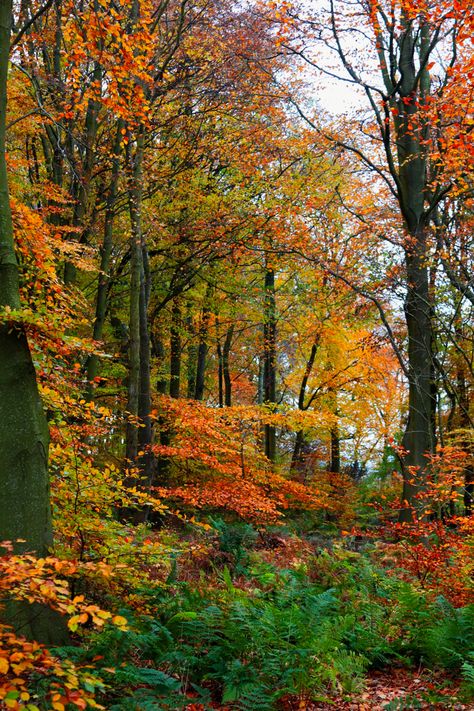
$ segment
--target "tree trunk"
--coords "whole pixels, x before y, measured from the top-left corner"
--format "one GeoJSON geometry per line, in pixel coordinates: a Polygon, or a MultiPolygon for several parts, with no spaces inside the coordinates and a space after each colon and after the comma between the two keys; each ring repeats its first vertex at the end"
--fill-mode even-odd
{"type": "MultiPolygon", "coordinates": [[[[117,126],[117,130],[114,147],[111,178],[107,200],[104,228],[103,242],[100,254],[101,258],[96,301],[95,319],[93,329],[93,339],[98,342],[102,339],[107,310],[108,290],[110,279],[109,274],[113,240],[113,229],[115,213],[115,205],[118,193],[119,173],[119,158],[122,135],[123,121],[119,120],[117,126]]],[[[86,365],[87,385],[88,400],[93,399],[94,381],[98,371],[98,357],[95,353],[88,357],[86,365]]]]}
{"type": "Polygon", "coordinates": [[[227,331],[223,347],[218,339],[217,343],[218,365],[218,380],[219,402],[219,407],[231,407],[231,394],[232,386],[229,368],[229,357],[234,329],[234,325],[232,324],[227,331]]]}
{"type": "Polygon", "coordinates": [[[411,521],[414,509],[419,508],[418,495],[425,486],[429,455],[434,451],[435,435],[433,428],[435,405],[433,389],[434,374],[432,310],[428,268],[429,256],[427,237],[429,214],[425,213],[425,204],[427,173],[427,153],[426,144],[429,128],[424,121],[422,113],[424,104],[429,92],[429,73],[425,69],[418,74],[414,59],[416,52],[425,53],[429,44],[429,28],[427,22],[422,26],[419,40],[413,36],[412,22],[404,16],[402,20],[406,28],[400,48],[399,68],[401,77],[398,101],[392,102],[397,112],[395,123],[397,136],[398,180],[398,193],[401,212],[406,226],[405,257],[407,290],[405,304],[405,315],[408,339],[408,365],[409,405],[408,420],[402,443],[404,450],[402,457],[403,489],[400,521],[411,521]]]}
{"type": "MultiPolygon", "coordinates": [[[[270,405],[276,404],[276,313],[275,290],[275,271],[268,266],[265,271],[264,294],[264,350],[263,369],[264,403],[270,405]]],[[[273,463],[276,458],[276,431],[274,426],[267,424],[265,426],[265,454],[273,463]]]]}
{"type": "Polygon", "coordinates": [[[170,334],[170,382],[169,389],[170,397],[175,398],[180,398],[181,363],[182,348],[181,339],[181,330],[182,326],[181,319],[181,305],[178,297],[175,297],[172,307],[170,334]]]}
{"type": "Polygon", "coordinates": [[[208,329],[211,313],[210,302],[211,287],[209,284],[206,294],[205,301],[202,312],[201,323],[199,331],[199,342],[197,355],[196,376],[196,384],[194,398],[202,401],[204,394],[206,363],[209,346],[207,342],[208,334],[208,329]]]}
{"type": "MultiPolygon", "coordinates": [[[[52,530],[49,491],[48,464],[49,433],[46,419],[38,392],[35,372],[25,332],[21,328],[10,329],[8,324],[1,324],[0,331],[0,539],[13,541],[15,553],[29,551],[44,557],[52,544],[52,530]]],[[[4,0],[0,3],[0,308],[20,309],[19,277],[14,245],[5,156],[7,81],[12,19],[12,3],[4,0]]],[[[46,643],[57,645],[68,643],[68,633],[62,617],[47,606],[12,600],[6,603],[0,611],[1,619],[25,636],[46,643]]]]}
{"type": "Polygon", "coordinates": [[[234,329],[234,324],[232,324],[227,331],[222,352],[222,366],[224,385],[224,403],[226,407],[230,407],[232,403],[232,385],[229,366],[229,359],[234,329]]]}
{"type": "MultiPolygon", "coordinates": [[[[44,556],[52,542],[52,532],[50,512],[48,472],[48,427],[37,388],[35,373],[25,333],[18,329],[10,329],[6,323],[0,327],[0,456],[1,478],[0,515],[0,540],[24,539],[25,543],[15,545],[17,550],[29,550],[44,556]]],[[[19,278],[14,246],[5,152],[7,81],[12,13],[12,3],[3,1],[0,5],[0,306],[15,309],[20,309],[19,278]]]]}
{"type": "MultiPolygon", "coordinates": [[[[79,238],[80,243],[85,241],[86,233],[84,222],[87,212],[95,155],[93,151],[98,129],[98,115],[101,103],[89,98],[85,121],[85,144],[83,148],[83,157],[80,163],[80,174],[73,173],[71,188],[71,196],[74,201],[73,225],[82,231],[79,238]]],[[[66,262],[64,273],[64,284],[73,285],[76,281],[76,266],[71,262],[66,262]]],[[[92,77],[92,83],[100,85],[102,80],[102,68],[99,62],[95,62],[92,77]]],[[[70,156],[72,165],[74,165],[74,141],[71,139],[70,156]]]]}
{"type": "Polygon", "coordinates": [[[218,400],[219,408],[224,408],[224,392],[223,369],[223,360],[222,347],[220,342],[218,338],[217,343],[218,371],[218,400]]]}
{"type": "MultiPolygon", "coordinates": [[[[147,249],[142,236],[142,268],[140,284],[139,318],[140,322],[140,353],[138,415],[140,426],[138,433],[138,442],[140,453],[138,459],[140,470],[141,488],[148,493],[153,483],[155,459],[151,448],[153,441],[153,429],[151,417],[151,378],[150,345],[148,318],[148,308],[151,286],[147,249]]],[[[140,523],[146,521],[150,511],[149,507],[145,507],[135,515],[135,523],[140,523]]]]}
{"type": "Polygon", "coordinates": [[[409,394],[408,420],[402,443],[404,453],[402,458],[403,466],[403,498],[400,519],[408,522],[412,517],[411,507],[417,507],[417,496],[425,485],[428,457],[434,450],[433,413],[434,406],[432,386],[433,375],[431,308],[429,298],[427,269],[422,260],[422,256],[426,258],[424,249],[421,256],[407,255],[408,290],[405,306],[405,312],[408,336],[409,394]]]}
{"type": "MultiPolygon", "coordinates": [[[[298,410],[304,411],[309,406],[305,404],[307,384],[313,367],[319,343],[319,337],[316,337],[315,341],[312,346],[310,354],[305,369],[300,388],[298,400],[298,410]]],[[[298,430],[296,435],[292,458],[290,469],[293,473],[297,469],[298,465],[302,460],[303,448],[305,441],[303,430],[298,430]]]]}
{"type": "Polygon", "coordinates": [[[126,435],[126,458],[131,466],[136,462],[138,450],[138,428],[140,373],[140,298],[143,269],[141,221],[143,143],[143,135],[139,134],[135,155],[132,160],[129,149],[129,161],[131,172],[129,190],[129,208],[131,224],[130,263],[130,293],[129,316],[129,362],[127,410],[129,418],[127,422],[126,435]]]}
{"type": "Polygon", "coordinates": [[[471,420],[469,416],[469,386],[466,377],[464,367],[460,366],[457,371],[457,385],[459,401],[459,426],[462,431],[462,445],[465,450],[467,463],[464,468],[464,500],[465,516],[472,516],[474,505],[474,446],[471,438],[467,432],[471,432],[471,420]]]}
{"type": "Polygon", "coordinates": [[[331,428],[330,437],[331,442],[330,445],[330,460],[329,471],[333,473],[340,473],[340,442],[339,431],[337,425],[331,428]]]}

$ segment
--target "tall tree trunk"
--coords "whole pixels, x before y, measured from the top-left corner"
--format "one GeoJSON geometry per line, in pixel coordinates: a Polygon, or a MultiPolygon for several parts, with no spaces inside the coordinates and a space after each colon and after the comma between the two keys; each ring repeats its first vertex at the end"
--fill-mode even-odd
{"type": "MultiPolygon", "coordinates": [[[[119,120],[117,126],[117,131],[114,144],[111,179],[107,199],[104,226],[103,242],[100,253],[100,267],[96,300],[95,318],[93,329],[93,340],[101,341],[107,312],[108,289],[110,281],[109,271],[113,242],[113,230],[119,179],[119,158],[122,135],[123,121],[119,120]]],[[[86,366],[88,399],[93,399],[93,384],[98,371],[98,358],[97,354],[91,354],[87,360],[86,366]]]]}
{"type": "MultiPolygon", "coordinates": [[[[48,464],[49,431],[38,391],[35,372],[25,332],[21,328],[12,329],[6,324],[1,324],[0,330],[0,539],[13,541],[15,553],[29,551],[41,556],[46,555],[52,543],[52,530],[49,491],[48,464]]],[[[14,245],[5,154],[7,83],[12,18],[12,2],[1,0],[0,5],[0,308],[20,309],[19,277],[14,245]]],[[[68,643],[68,634],[62,618],[48,607],[12,600],[3,605],[0,611],[2,621],[13,626],[24,636],[55,645],[68,643]]]]}
{"type": "Polygon", "coordinates": [[[181,305],[179,297],[175,297],[172,305],[170,335],[170,382],[169,389],[170,397],[175,398],[180,398],[181,365],[182,348],[181,335],[182,324],[181,321],[181,305]]]}
{"type": "Polygon", "coordinates": [[[336,425],[331,428],[330,435],[330,458],[329,471],[333,473],[340,473],[340,442],[339,431],[337,425],[336,425]]]}
{"type": "Polygon", "coordinates": [[[434,374],[432,308],[429,281],[429,251],[427,242],[430,214],[425,212],[427,177],[427,140],[429,136],[429,125],[423,117],[424,106],[430,91],[430,80],[428,71],[424,69],[418,72],[414,59],[417,51],[421,57],[427,55],[430,39],[430,30],[427,21],[422,25],[419,38],[415,37],[410,18],[403,16],[402,20],[405,30],[400,47],[399,69],[400,73],[399,99],[392,103],[396,110],[395,123],[397,138],[396,144],[398,167],[397,186],[401,212],[406,226],[405,257],[407,290],[405,304],[405,315],[408,338],[408,365],[409,405],[408,420],[402,443],[404,450],[402,458],[403,482],[402,504],[400,514],[400,521],[411,521],[413,508],[419,507],[418,493],[426,486],[426,474],[430,455],[435,448],[435,434],[433,429],[435,406],[433,387],[434,374]]]}
{"type": "Polygon", "coordinates": [[[187,357],[187,397],[191,399],[194,397],[196,382],[197,348],[194,340],[195,338],[195,329],[193,324],[192,311],[192,307],[190,303],[187,304],[186,329],[188,338],[187,357]]]}
{"type": "Polygon", "coordinates": [[[408,283],[405,310],[408,338],[409,396],[408,420],[402,443],[404,453],[402,457],[403,469],[403,483],[402,506],[400,514],[400,521],[410,521],[412,517],[412,508],[417,506],[417,496],[425,486],[429,455],[435,450],[435,435],[433,428],[435,404],[432,385],[434,376],[432,344],[433,340],[430,297],[428,283],[426,238],[418,233],[414,246],[414,254],[411,250],[406,256],[407,279],[408,283]]]}
{"type": "MultiPolygon", "coordinates": [[[[153,483],[155,459],[151,448],[153,441],[153,429],[151,417],[151,360],[148,315],[148,309],[151,287],[151,277],[149,268],[147,248],[142,235],[142,268],[140,286],[139,318],[140,322],[140,354],[138,412],[140,427],[138,431],[138,443],[140,452],[139,459],[141,488],[149,492],[153,483]]],[[[145,507],[135,515],[135,523],[143,522],[147,520],[150,511],[149,507],[145,507]]]]}
{"type": "Polygon", "coordinates": [[[469,388],[464,367],[459,366],[456,377],[459,402],[459,426],[462,431],[462,445],[466,452],[466,458],[467,462],[464,468],[464,500],[465,516],[472,516],[474,505],[474,445],[472,439],[472,424],[469,415],[469,388]]]}
{"type": "MultiPolygon", "coordinates": [[[[74,201],[73,226],[81,230],[79,239],[80,243],[85,241],[86,233],[84,222],[87,212],[95,156],[94,149],[98,127],[98,115],[101,103],[89,98],[85,121],[85,134],[83,152],[83,157],[80,161],[79,175],[73,174],[71,188],[71,196],[74,201]]],[[[76,282],[76,266],[71,262],[66,262],[64,272],[64,283],[69,286],[76,282]]],[[[102,77],[102,68],[99,62],[95,62],[92,77],[92,82],[97,85],[101,85],[102,77]]],[[[74,157],[75,148],[73,139],[71,140],[70,151],[70,159],[73,166],[75,164],[74,157]]]]}
{"type": "MultiPolygon", "coordinates": [[[[141,490],[148,492],[153,482],[154,458],[151,450],[153,431],[150,415],[151,407],[150,344],[148,316],[148,306],[151,286],[147,250],[142,228],[143,163],[144,151],[144,129],[140,128],[137,135],[135,152],[133,158],[129,150],[129,163],[131,170],[129,189],[129,207],[131,226],[130,300],[129,343],[129,373],[127,410],[130,418],[127,424],[126,454],[129,464],[138,468],[139,484],[141,490]]],[[[137,524],[147,519],[149,511],[147,506],[133,513],[131,517],[137,524]]],[[[124,512],[125,517],[130,517],[130,512],[124,512]]]]}
{"type": "Polygon", "coordinates": [[[226,407],[230,407],[232,403],[232,384],[229,365],[229,358],[231,349],[234,330],[234,324],[232,324],[227,331],[222,352],[222,365],[224,385],[224,403],[226,407]]]}
{"type": "Polygon", "coordinates": [[[129,363],[127,413],[129,417],[126,430],[126,457],[130,464],[134,464],[137,460],[138,446],[138,427],[140,376],[140,299],[143,270],[142,236],[141,217],[143,178],[142,172],[143,150],[143,134],[139,133],[135,154],[132,158],[130,147],[128,151],[129,163],[131,172],[129,190],[129,209],[131,225],[130,260],[130,293],[129,316],[129,363]]]}
{"type": "MultiPolygon", "coordinates": [[[[276,404],[276,312],[275,289],[275,271],[270,267],[266,267],[265,273],[264,290],[264,348],[263,371],[264,397],[264,403],[270,405],[276,404]]],[[[265,424],[265,454],[273,463],[276,458],[276,431],[274,425],[265,424]]]]}
{"type": "Polygon", "coordinates": [[[219,338],[217,341],[218,373],[218,403],[220,408],[224,408],[224,392],[223,369],[223,357],[222,348],[219,338]]]}
{"type": "Polygon", "coordinates": [[[202,401],[204,394],[206,363],[209,346],[208,345],[208,330],[211,313],[210,299],[212,288],[209,283],[206,293],[204,305],[202,311],[201,322],[199,330],[199,342],[197,355],[196,376],[196,384],[194,398],[202,401]]]}
{"type": "Polygon", "coordinates": [[[227,331],[223,346],[221,346],[220,340],[217,341],[218,367],[218,380],[219,402],[219,407],[231,407],[232,390],[232,386],[229,367],[229,357],[234,329],[234,325],[232,324],[227,331]]]}
{"type": "MultiPolygon", "coordinates": [[[[300,388],[298,400],[298,409],[304,411],[308,407],[305,403],[307,386],[309,378],[311,374],[319,344],[319,337],[316,337],[315,341],[312,346],[310,354],[305,369],[300,388]]],[[[304,435],[304,430],[298,430],[296,435],[292,458],[290,469],[291,472],[295,471],[298,465],[302,460],[303,448],[305,440],[304,435]]]]}
{"type": "MultiPolygon", "coordinates": [[[[35,373],[25,333],[20,329],[12,329],[6,324],[0,327],[0,471],[1,485],[0,508],[0,540],[24,539],[25,543],[16,545],[16,550],[30,550],[43,556],[52,542],[52,532],[50,512],[48,472],[48,427],[38,392],[35,373]]],[[[7,1],[0,2],[0,306],[12,309],[20,308],[19,282],[18,267],[14,249],[13,232],[9,198],[5,149],[7,81],[10,41],[10,32],[12,25],[12,3],[7,1]]]]}

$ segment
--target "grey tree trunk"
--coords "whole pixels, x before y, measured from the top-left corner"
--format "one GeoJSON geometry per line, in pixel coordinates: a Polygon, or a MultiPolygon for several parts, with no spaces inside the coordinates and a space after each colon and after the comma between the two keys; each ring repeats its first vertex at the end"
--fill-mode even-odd
{"type": "Polygon", "coordinates": [[[428,40],[428,26],[423,24],[419,46],[413,34],[411,23],[406,19],[406,29],[400,52],[399,66],[401,75],[400,88],[400,98],[395,102],[398,113],[395,120],[397,139],[396,145],[398,166],[397,181],[400,207],[406,227],[405,258],[407,291],[405,302],[405,315],[408,339],[408,357],[409,403],[408,420],[402,443],[405,452],[402,458],[404,480],[400,521],[411,521],[413,508],[418,508],[418,495],[425,485],[429,456],[435,449],[435,436],[433,425],[435,418],[433,339],[432,310],[428,265],[429,255],[427,240],[429,217],[425,211],[425,202],[428,164],[425,144],[429,127],[424,125],[421,107],[429,91],[429,75],[425,71],[419,76],[415,67],[414,58],[416,52],[425,53],[428,40]]]}

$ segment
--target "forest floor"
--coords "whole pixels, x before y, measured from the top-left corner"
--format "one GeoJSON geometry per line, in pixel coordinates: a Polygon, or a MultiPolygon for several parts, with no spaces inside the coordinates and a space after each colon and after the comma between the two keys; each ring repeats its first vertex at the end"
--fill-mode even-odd
{"type": "MultiPolygon", "coordinates": [[[[341,695],[331,694],[316,701],[293,696],[281,698],[278,704],[279,711],[409,711],[417,709],[435,710],[448,709],[455,711],[474,711],[474,702],[465,702],[460,675],[438,668],[431,669],[423,665],[412,667],[395,663],[380,670],[367,670],[361,691],[350,694],[341,691],[341,695]]],[[[297,562],[306,561],[325,549],[330,559],[334,543],[337,547],[341,538],[325,538],[318,535],[299,539],[283,534],[257,543],[259,558],[276,569],[292,566],[297,562]]],[[[237,589],[244,591],[249,588],[249,579],[243,575],[232,580],[237,589]]],[[[185,578],[197,580],[198,570],[186,569],[185,578]]],[[[188,706],[186,711],[201,711],[204,707],[197,703],[188,706]]],[[[229,711],[233,707],[217,704],[212,707],[224,711],[229,711]]],[[[226,553],[223,560],[218,561],[219,568],[225,561],[226,553]]],[[[382,543],[378,556],[386,548],[382,543]]]]}
{"type": "Polygon", "coordinates": [[[444,709],[450,709],[454,711],[470,710],[474,709],[474,704],[465,705],[456,699],[459,683],[441,674],[422,669],[417,672],[410,671],[405,668],[393,668],[388,671],[378,671],[370,672],[366,679],[366,689],[357,697],[349,701],[342,698],[336,698],[330,703],[309,703],[299,708],[309,711],[343,710],[348,711],[399,711],[411,709],[424,709],[432,711],[444,709]],[[435,702],[429,700],[435,691],[438,697],[446,696],[445,702],[438,698],[435,702]]]}

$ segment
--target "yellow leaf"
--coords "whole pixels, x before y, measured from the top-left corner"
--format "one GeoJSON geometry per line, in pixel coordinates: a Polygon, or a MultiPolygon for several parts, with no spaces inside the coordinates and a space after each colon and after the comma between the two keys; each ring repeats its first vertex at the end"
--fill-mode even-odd
{"type": "Polygon", "coordinates": [[[0,660],[0,673],[5,674],[8,672],[9,668],[9,664],[8,660],[3,657],[1,657],[0,660]]]}
{"type": "Polygon", "coordinates": [[[112,623],[118,626],[127,626],[127,620],[123,616],[117,615],[112,618],[112,623]]]}
{"type": "Polygon", "coordinates": [[[80,616],[78,615],[74,615],[76,616],[71,617],[68,622],[68,626],[71,631],[76,631],[78,627],[78,623],[80,622],[80,616]]]}

